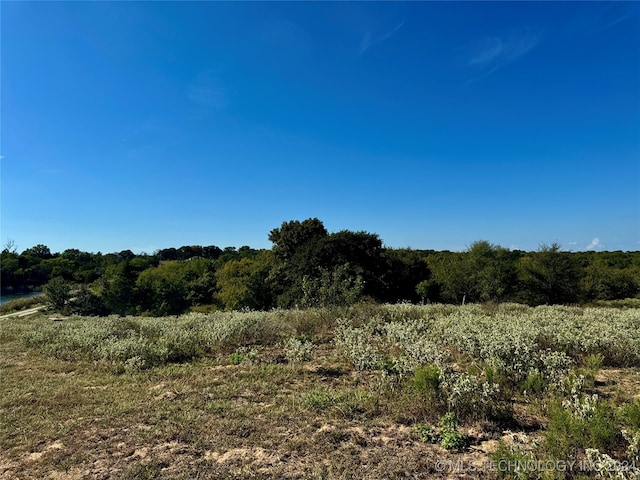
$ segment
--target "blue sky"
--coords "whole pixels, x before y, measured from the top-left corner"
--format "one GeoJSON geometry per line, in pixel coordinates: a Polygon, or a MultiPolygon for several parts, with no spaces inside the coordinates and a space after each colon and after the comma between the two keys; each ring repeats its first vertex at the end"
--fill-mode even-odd
{"type": "Polygon", "coordinates": [[[379,234],[386,246],[459,251],[480,238],[510,248],[529,250],[557,241],[567,250],[640,250],[640,3],[570,2],[411,2],[407,3],[257,2],[2,2],[1,7],[1,242],[14,241],[20,251],[41,242],[57,252],[71,247],[93,252],[146,251],[191,244],[269,248],[268,232],[284,221],[320,217],[329,231],[362,230],[379,234]]]}

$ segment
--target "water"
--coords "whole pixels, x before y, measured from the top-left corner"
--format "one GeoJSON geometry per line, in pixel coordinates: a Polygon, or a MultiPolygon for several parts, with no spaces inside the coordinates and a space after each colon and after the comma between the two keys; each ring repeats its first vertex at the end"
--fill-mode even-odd
{"type": "Polygon", "coordinates": [[[20,299],[24,299],[42,295],[42,292],[29,292],[31,293],[17,294],[13,294],[1,295],[0,298],[0,305],[1,305],[10,301],[20,299]]]}

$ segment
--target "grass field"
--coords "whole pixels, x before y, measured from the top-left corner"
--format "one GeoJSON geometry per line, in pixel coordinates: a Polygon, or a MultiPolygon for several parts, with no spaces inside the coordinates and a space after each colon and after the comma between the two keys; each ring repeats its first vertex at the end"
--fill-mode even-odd
{"type": "Polygon", "coordinates": [[[4,318],[0,327],[0,479],[58,478],[63,479],[320,478],[640,478],[637,467],[640,440],[640,310],[632,308],[527,307],[509,304],[456,306],[366,305],[343,309],[213,313],[157,318],[68,318],[55,322],[42,312],[28,318],[4,318]]]}

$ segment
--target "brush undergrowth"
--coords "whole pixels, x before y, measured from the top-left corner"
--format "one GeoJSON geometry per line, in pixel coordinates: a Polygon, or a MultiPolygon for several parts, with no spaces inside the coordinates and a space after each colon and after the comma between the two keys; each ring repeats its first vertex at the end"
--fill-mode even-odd
{"type": "MultiPolygon", "coordinates": [[[[599,375],[611,368],[635,374],[640,366],[640,310],[618,308],[528,307],[511,303],[487,308],[480,305],[362,305],[349,308],[198,313],[159,318],[115,317],[102,318],[74,317],[56,323],[44,318],[4,320],[0,341],[17,351],[25,349],[81,372],[95,383],[106,383],[110,390],[127,389],[127,381],[139,386],[149,381],[173,384],[172,390],[149,393],[154,398],[170,399],[164,410],[153,409],[146,418],[152,425],[163,425],[156,434],[165,439],[168,435],[206,447],[222,441],[211,436],[212,415],[227,429],[261,444],[271,441],[269,435],[293,420],[293,413],[316,427],[300,426],[294,441],[282,440],[292,450],[309,448],[302,432],[315,439],[314,428],[329,432],[330,442],[355,442],[357,448],[371,443],[353,424],[372,425],[377,421],[410,426],[419,439],[451,452],[465,451],[475,440],[468,432],[483,426],[486,435],[500,436],[505,429],[529,428],[523,417],[536,417],[536,430],[524,443],[501,442],[492,460],[577,461],[591,459],[591,468],[578,472],[533,472],[517,468],[493,473],[504,478],[573,478],[600,475],[608,464],[620,478],[632,478],[635,471],[622,468],[637,459],[640,442],[640,402],[627,392],[603,393],[599,375]],[[325,422],[352,425],[327,429],[325,422]]],[[[26,387],[14,381],[8,390],[13,404],[31,420],[9,415],[35,429],[39,406],[29,403],[26,387]]],[[[66,407],[69,418],[91,416],[82,404],[92,405],[93,411],[109,411],[95,396],[77,395],[79,405],[66,407]]],[[[67,405],[58,389],[65,383],[47,386],[49,406],[67,405]]],[[[156,467],[129,465],[128,475],[162,475],[156,467]]],[[[108,395],[119,415],[139,408],[108,395]]],[[[41,430],[51,438],[75,431],[73,425],[54,434],[52,425],[41,430]]],[[[4,429],[4,445],[21,444],[4,429]]]]}

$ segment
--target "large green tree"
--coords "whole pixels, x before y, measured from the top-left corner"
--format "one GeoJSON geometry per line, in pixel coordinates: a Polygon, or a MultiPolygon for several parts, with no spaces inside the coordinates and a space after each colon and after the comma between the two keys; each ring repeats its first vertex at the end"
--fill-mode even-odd
{"type": "Polygon", "coordinates": [[[325,243],[328,237],[328,233],[322,222],[316,218],[301,221],[295,221],[283,222],[280,228],[273,229],[269,235],[269,239],[273,244],[273,252],[275,263],[271,278],[274,286],[278,305],[284,307],[289,307],[300,303],[303,297],[303,278],[317,278],[320,274],[320,268],[325,267],[325,243]]]}
{"type": "Polygon", "coordinates": [[[455,252],[445,251],[429,256],[428,261],[434,282],[438,285],[442,300],[453,303],[465,303],[470,300],[475,291],[471,268],[467,252],[455,252]]]}
{"type": "Polygon", "coordinates": [[[632,267],[624,268],[616,268],[608,265],[602,260],[597,259],[584,269],[584,275],[581,280],[581,286],[586,300],[590,301],[595,300],[608,300],[623,299],[633,297],[640,293],[640,269],[632,267]]]}
{"type": "Polygon", "coordinates": [[[144,270],[150,266],[148,261],[143,258],[134,258],[123,260],[119,257],[120,261],[108,265],[104,274],[101,279],[102,286],[101,293],[102,301],[109,312],[121,315],[134,314],[138,312],[139,297],[136,282],[139,274],[144,270]]]}
{"type": "Polygon", "coordinates": [[[386,288],[383,277],[388,271],[386,260],[383,256],[383,245],[378,235],[362,231],[355,232],[346,230],[330,234],[324,242],[321,268],[326,272],[339,272],[343,276],[349,272],[353,282],[358,276],[362,284],[363,294],[378,300],[384,299],[386,288]]]}
{"type": "Polygon", "coordinates": [[[517,272],[510,251],[498,245],[494,245],[486,241],[476,241],[468,248],[466,258],[472,287],[471,296],[473,301],[501,301],[516,288],[517,272]]]}
{"type": "Polygon", "coordinates": [[[61,277],[55,277],[46,283],[43,289],[48,306],[55,311],[64,312],[67,305],[71,297],[71,284],[61,277]]]}
{"type": "Polygon", "coordinates": [[[541,245],[538,251],[532,253],[521,259],[520,266],[520,273],[525,289],[525,299],[531,304],[568,304],[579,301],[580,285],[580,271],[571,253],[561,251],[559,243],[554,243],[550,245],[541,245]]]}
{"type": "Polygon", "coordinates": [[[228,310],[235,310],[246,308],[257,310],[270,308],[273,304],[273,294],[270,276],[273,265],[273,255],[271,251],[263,251],[254,258],[244,258],[229,261],[216,271],[215,276],[218,290],[215,297],[222,307],[228,310]]]}
{"type": "MultiPolygon", "coordinates": [[[[281,227],[271,231],[269,238],[274,244],[273,253],[276,261],[271,277],[278,293],[278,304],[285,307],[304,304],[310,298],[314,297],[310,289],[322,287],[326,293],[334,287],[334,293],[339,296],[335,288],[341,289],[350,283],[365,295],[377,299],[383,299],[385,292],[384,276],[387,272],[388,267],[383,255],[384,249],[378,235],[362,231],[356,232],[345,230],[329,234],[321,221],[316,218],[301,221],[284,222],[281,227]]],[[[317,298],[327,298],[325,294],[318,292],[317,298]]],[[[347,295],[344,298],[355,298],[359,296],[347,295]]]]}
{"type": "Polygon", "coordinates": [[[195,303],[212,303],[213,291],[215,285],[212,276],[207,274],[211,271],[212,261],[202,258],[191,258],[190,260],[182,261],[174,260],[161,262],[158,266],[146,269],[139,274],[136,283],[139,301],[138,308],[143,311],[147,311],[157,315],[173,315],[182,313],[195,303]]]}
{"type": "Polygon", "coordinates": [[[0,286],[3,291],[13,291],[23,285],[24,285],[24,272],[20,264],[20,257],[12,245],[9,245],[0,252],[0,286]]]}
{"type": "Polygon", "coordinates": [[[382,277],[384,291],[382,300],[386,302],[408,301],[415,302],[428,300],[429,301],[437,301],[437,292],[433,290],[417,292],[417,285],[423,282],[430,282],[432,276],[427,263],[425,253],[417,250],[413,250],[409,248],[395,249],[385,248],[382,253],[385,271],[382,277]]]}

